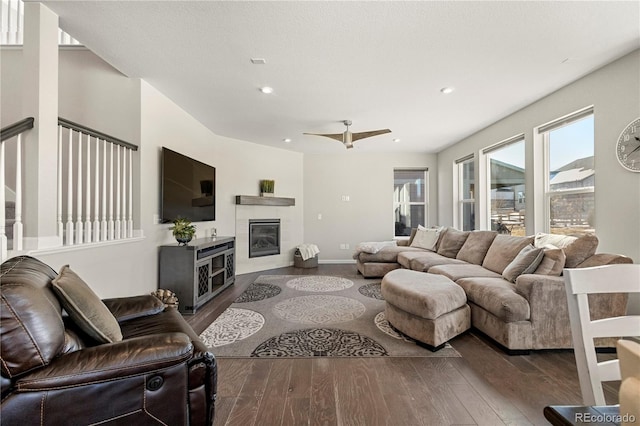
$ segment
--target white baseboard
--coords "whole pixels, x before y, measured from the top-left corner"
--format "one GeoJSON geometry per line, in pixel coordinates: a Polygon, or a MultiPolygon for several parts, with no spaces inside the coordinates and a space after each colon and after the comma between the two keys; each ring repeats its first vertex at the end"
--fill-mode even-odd
{"type": "Polygon", "coordinates": [[[356,260],[350,259],[335,259],[333,260],[329,259],[325,259],[323,260],[319,260],[318,263],[321,264],[356,264],[356,260]]]}

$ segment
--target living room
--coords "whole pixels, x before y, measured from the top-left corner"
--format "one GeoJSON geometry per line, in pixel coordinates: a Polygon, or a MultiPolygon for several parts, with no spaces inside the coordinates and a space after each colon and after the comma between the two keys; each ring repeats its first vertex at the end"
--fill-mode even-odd
{"type": "MultiPolygon", "coordinates": [[[[494,113],[492,118],[459,138],[450,139],[440,150],[425,148],[415,152],[398,149],[370,150],[365,146],[369,141],[356,142],[356,149],[346,150],[335,141],[309,142],[314,146],[326,144],[336,149],[300,151],[281,143],[277,147],[218,134],[180,105],[179,88],[174,99],[156,88],[153,76],[126,75],[84,46],[61,48],[56,63],[41,64],[43,69],[58,68],[48,77],[57,89],[40,96],[50,103],[56,103],[57,116],[97,129],[139,146],[134,163],[136,177],[133,202],[134,228],[140,232],[135,239],[114,244],[60,247],[45,242],[56,236],[26,229],[26,236],[39,241],[29,252],[57,270],[69,263],[101,298],[118,297],[149,293],[158,288],[158,246],[175,243],[168,224],[160,224],[160,151],[163,146],[216,167],[216,221],[196,223],[198,237],[203,237],[215,227],[219,236],[236,236],[238,247],[246,245],[246,229],[239,229],[239,207],[235,202],[236,195],[258,195],[260,179],[274,179],[276,196],[295,198],[295,206],[274,208],[287,228],[281,254],[260,259],[238,256],[235,272],[239,275],[291,266],[296,246],[306,242],[319,245],[321,264],[343,264],[356,270],[351,252],[361,241],[384,241],[394,239],[393,176],[396,169],[428,169],[428,199],[425,226],[461,226],[457,214],[456,161],[474,154],[478,169],[483,149],[517,135],[524,134],[526,160],[527,202],[525,220],[527,235],[546,230],[544,181],[540,168],[544,162],[536,128],[585,108],[594,108],[594,148],[596,176],[595,229],[599,239],[599,251],[626,255],[637,262],[640,258],[640,176],[621,167],[614,155],[616,141],[627,124],[640,116],[640,56],[636,23],[631,36],[623,46],[615,46],[616,56],[586,71],[576,71],[573,79],[538,98],[526,99],[494,113]]],[[[26,60],[22,48],[2,48],[2,127],[25,117],[22,71],[26,60]]],[[[33,193],[26,195],[26,211],[36,208],[38,216],[49,215],[49,208],[33,193]]],[[[354,118],[354,132],[361,130],[355,117],[337,117],[325,131],[343,131],[340,119],[354,118]]],[[[79,22],[60,13],[60,26],[81,26],[79,22]]],[[[39,179],[55,181],[56,175],[44,169],[39,179]]],[[[631,17],[638,15],[638,7],[622,2],[622,9],[632,7],[631,17]]],[[[485,207],[482,197],[476,194],[477,211],[485,207]]],[[[459,122],[475,112],[461,109],[459,122]]],[[[478,216],[476,229],[486,229],[486,223],[478,216]]],[[[254,90],[258,102],[268,102],[260,92],[254,90]]],[[[549,73],[559,70],[562,57],[554,64],[549,73]]],[[[310,141],[297,134],[297,145],[310,141]]],[[[472,64],[464,73],[474,73],[472,64]]],[[[34,220],[27,215],[25,226],[34,220]]],[[[99,55],[106,59],[111,51],[99,55]]],[[[42,70],[38,78],[47,79],[42,70]]],[[[441,85],[431,89],[439,93],[441,85]]]]}

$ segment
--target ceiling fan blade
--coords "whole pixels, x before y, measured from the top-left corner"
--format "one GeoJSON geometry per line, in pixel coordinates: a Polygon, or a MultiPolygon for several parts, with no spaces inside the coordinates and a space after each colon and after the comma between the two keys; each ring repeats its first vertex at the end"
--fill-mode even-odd
{"type": "Polygon", "coordinates": [[[378,130],[363,132],[353,133],[352,138],[353,141],[356,142],[355,141],[375,136],[388,133],[392,133],[390,129],[380,129],[382,130],[378,130]]]}
{"type": "Polygon", "coordinates": [[[311,135],[327,137],[338,141],[341,142],[343,142],[343,133],[333,134],[324,134],[306,133],[302,133],[305,135],[311,135]]]}

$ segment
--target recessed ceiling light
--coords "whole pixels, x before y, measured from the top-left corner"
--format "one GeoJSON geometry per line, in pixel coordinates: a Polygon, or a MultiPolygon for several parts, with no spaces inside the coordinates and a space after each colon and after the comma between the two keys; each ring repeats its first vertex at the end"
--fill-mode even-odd
{"type": "Polygon", "coordinates": [[[288,143],[292,142],[292,139],[288,138],[286,138],[282,140],[284,141],[282,142],[288,143]]]}
{"type": "Polygon", "coordinates": [[[394,138],[392,141],[396,143],[400,142],[402,140],[398,138],[394,138]]]}
{"type": "Polygon", "coordinates": [[[445,94],[449,94],[453,92],[455,89],[452,87],[444,87],[440,89],[441,93],[445,94]]]}
{"type": "Polygon", "coordinates": [[[251,58],[250,60],[252,64],[266,64],[266,59],[262,58],[251,58]]]}
{"type": "Polygon", "coordinates": [[[266,86],[261,88],[260,87],[260,91],[265,94],[269,94],[273,93],[274,89],[270,87],[266,86]]]}

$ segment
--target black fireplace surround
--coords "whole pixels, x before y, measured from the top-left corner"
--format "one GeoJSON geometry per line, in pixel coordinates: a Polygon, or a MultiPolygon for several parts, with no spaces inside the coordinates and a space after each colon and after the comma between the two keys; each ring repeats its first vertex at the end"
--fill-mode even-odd
{"type": "Polygon", "coordinates": [[[249,221],[249,258],[276,255],[280,254],[280,219],[253,219],[249,221]]]}

